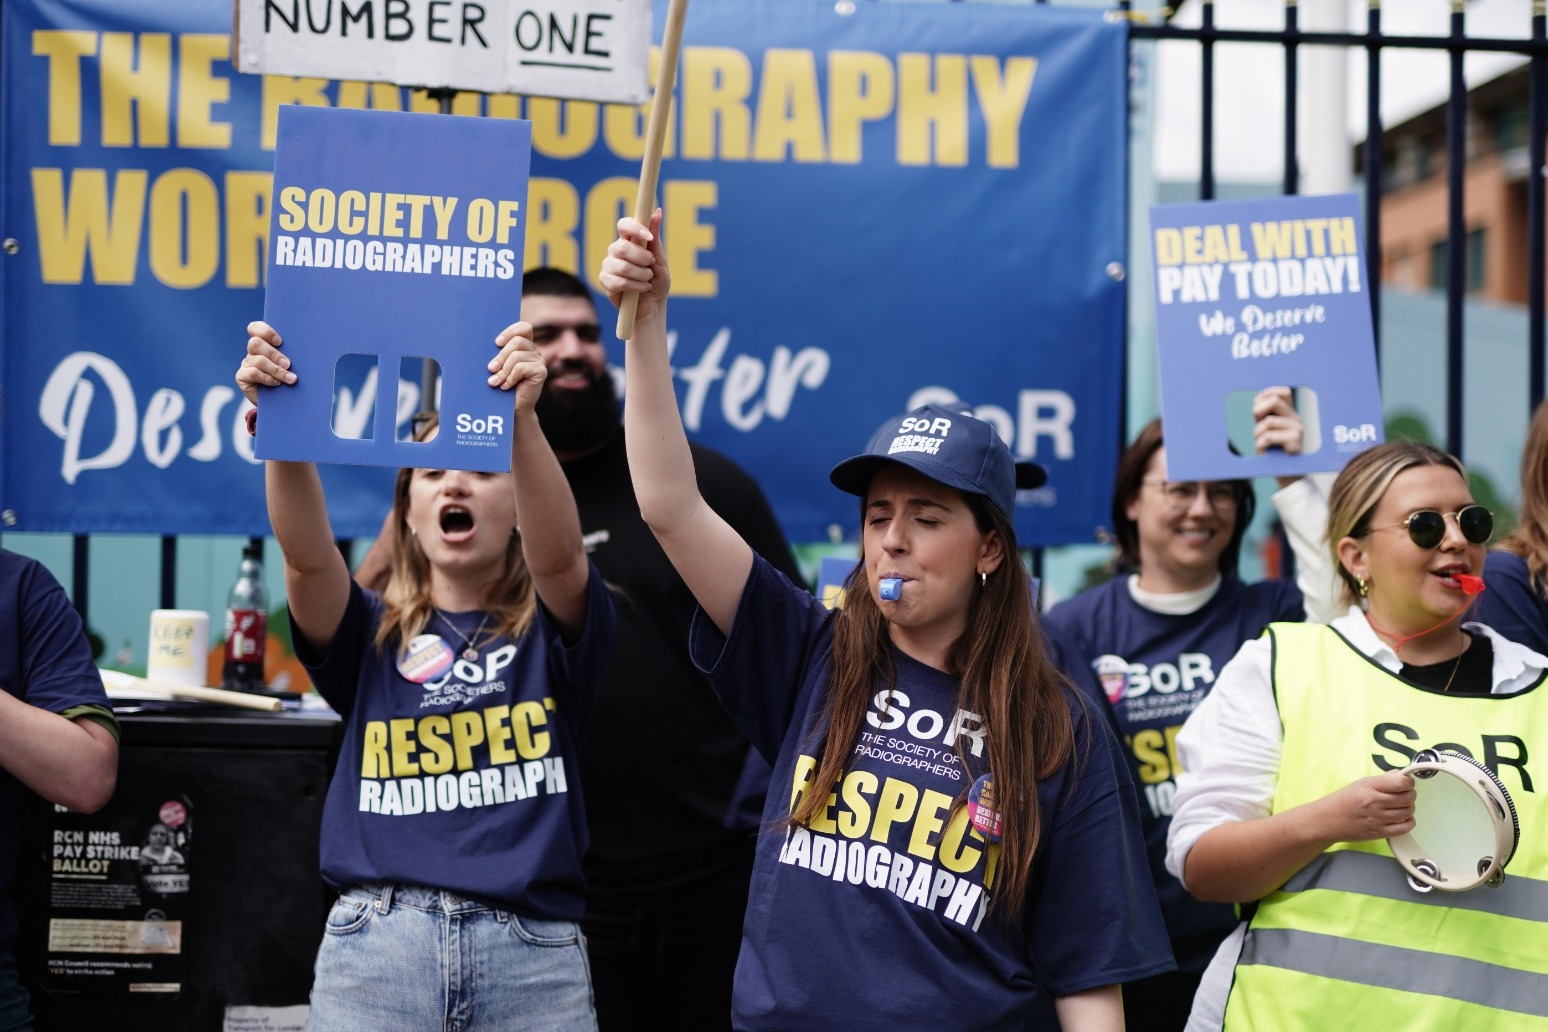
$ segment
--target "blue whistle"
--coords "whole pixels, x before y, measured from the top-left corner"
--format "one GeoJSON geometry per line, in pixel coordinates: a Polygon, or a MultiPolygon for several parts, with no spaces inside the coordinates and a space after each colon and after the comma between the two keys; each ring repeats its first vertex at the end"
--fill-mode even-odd
{"type": "Polygon", "coordinates": [[[902,578],[894,577],[888,577],[881,580],[879,584],[879,590],[880,598],[885,601],[896,601],[900,599],[901,595],[902,578]]]}

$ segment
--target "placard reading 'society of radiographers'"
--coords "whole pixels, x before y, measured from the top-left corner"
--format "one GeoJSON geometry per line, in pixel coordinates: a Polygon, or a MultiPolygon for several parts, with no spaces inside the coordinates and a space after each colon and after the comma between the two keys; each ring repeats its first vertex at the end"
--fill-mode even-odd
{"type": "Polygon", "coordinates": [[[1160,374],[1169,478],[1180,480],[1282,475],[1338,470],[1354,454],[1382,440],[1381,408],[1357,197],[1350,194],[1152,206],[1150,210],[1160,374]],[[1227,403],[1271,386],[1290,386],[1307,431],[1303,454],[1251,454],[1250,445],[1232,450],[1227,403]]]}
{"type": "Polygon", "coordinates": [[[255,455],[265,459],[508,471],[514,395],[486,384],[496,334],[518,319],[531,123],[411,113],[287,107],[279,112],[264,319],[280,333],[298,382],[261,391],[255,455]],[[440,371],[440,430],[429,443],[398,439],[400,370],[419,367],[432,358],[440,371]],[[341,436],[333,429],[340,371],[363,360],[386,372],[369,380],[376,394],[371,431],[362,437],[341,436]]]}

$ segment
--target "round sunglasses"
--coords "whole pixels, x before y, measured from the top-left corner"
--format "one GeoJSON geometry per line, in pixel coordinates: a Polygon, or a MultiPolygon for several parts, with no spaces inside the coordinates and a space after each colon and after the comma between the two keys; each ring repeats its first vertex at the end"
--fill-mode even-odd
{"type": "Polygon", "coordinates": [[[1440,545],[1445,535],[1445,518],[1454,517],[1465,540],[1472,544],[1483,544],[1489,540],[1493,531],[1493,513],[1481,505],[1471,504],[1451,513],[1443,513],[1434,509],[1419,509],[1409,515],[1405,520],[1395,524],[1372,528],[1371,530],[1406,529],[1414,544],[1423,549],[1434,549],[1440,545]]]}

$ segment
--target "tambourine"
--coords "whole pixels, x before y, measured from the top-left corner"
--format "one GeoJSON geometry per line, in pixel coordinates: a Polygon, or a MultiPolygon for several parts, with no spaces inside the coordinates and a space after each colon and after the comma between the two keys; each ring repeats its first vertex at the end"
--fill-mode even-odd
{"type": "Polygon", "coordinates": [[[1482,885],[1497,887],[1504,882],[1505,870],[1519,843],[1520,829],[1516,810],[1507,790],[1493,772],[1470,757],[1456,752],[1429,749],[1419,752],[1404,772],[1412,775],[1416,794],[1413,831],[1387,839],[1415,891],[1466,891],[1482,885]]]}

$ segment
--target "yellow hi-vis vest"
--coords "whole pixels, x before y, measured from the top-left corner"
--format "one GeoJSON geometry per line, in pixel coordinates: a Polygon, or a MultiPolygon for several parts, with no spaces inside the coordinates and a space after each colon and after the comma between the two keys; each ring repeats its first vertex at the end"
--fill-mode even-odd
{"type": "Polygon", "coordinates": [[[1414,687],[1387,671],[1328,627],[1314,624],[1272,624],[1273,684],[1285,736],[1273,813],[1321,798],[1360,778],[1404,767],[1424,747],[1464,751],[1491,768],[1509,790],[1520,817],[1521,839],[1502,886],[1461,892],[1416,892],[1385,841],[1336,844],[1260,902],[1250,920],[1225,1012],[1224,1030],[1385,1030],[1455,1032],[1548,1030],[1548,690],[1541,682],[1514,696],[1456,696],[1414,687]]]}

